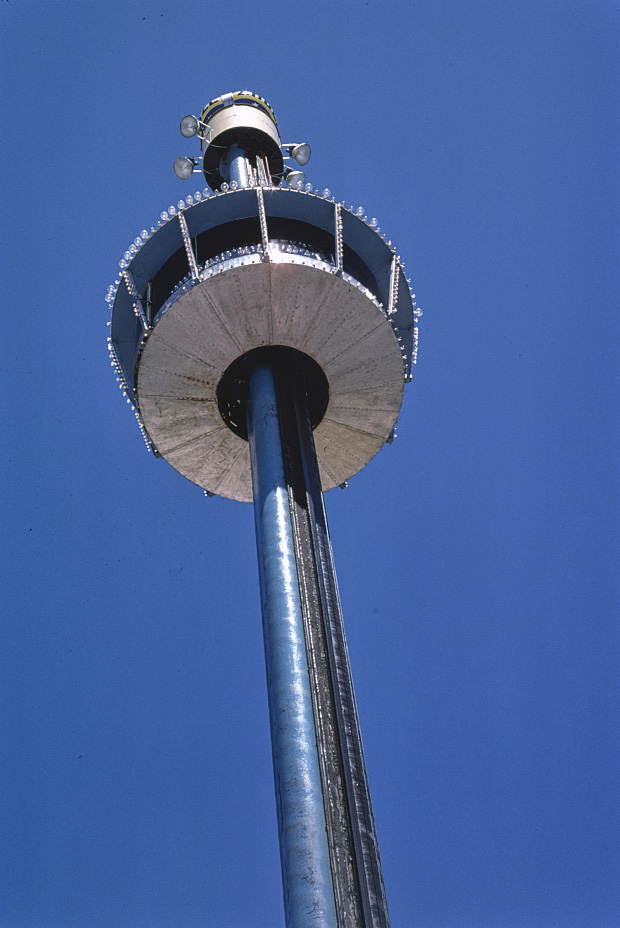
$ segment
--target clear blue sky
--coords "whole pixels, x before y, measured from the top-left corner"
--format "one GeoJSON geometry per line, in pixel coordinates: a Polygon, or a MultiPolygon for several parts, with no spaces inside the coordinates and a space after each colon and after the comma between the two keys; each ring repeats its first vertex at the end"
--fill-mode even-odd
{"type": "Polygon", "coordinates": [[[618,326],[620,0],[413,0],[407,3],[208,3],[191,0],[109,0],[105,3],[0,0],[3,195],[2,430],[3,584],[0,801],[0,927],[7,928],[269,928],[283,924],[252,507],[204,495],[165,463],[150,457],[108,364],[105,292],[130,241],[191,189],[171,169],[175,157],[195,150],[178,132],[178,120],[223,92],[249,87],[271,101],[286,141],[308,140],[314,148],[307,179],[375,217],[402,254],[422,310],[419,364],[406,394],[397,441],[327,501],[393,928],[616,928],[620,923],[618,685],[619,539],[618,326]]]}

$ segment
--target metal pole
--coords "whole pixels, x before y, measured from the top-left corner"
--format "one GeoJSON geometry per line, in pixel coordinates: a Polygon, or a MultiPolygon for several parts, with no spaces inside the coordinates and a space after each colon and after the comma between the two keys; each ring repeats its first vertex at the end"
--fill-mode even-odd
{"type": "Polygon", "coordinates": [[[324,790],[327,797],[328,832],[332,835],[332,864],[341,928],[390,928],[390,920],[349,660],[335,569],[312,430],[307,409],[297,392],[294,403],[299,443],[299,462],[304,474],[298,476],[298,496],[304,499],[303,506],[310,536],[316,590],[313,596],[306,634],[313,642],[312,653],[316,655],[311,667],[317,679],[316,692],[320,704],[314,714],[322,720],[323,736],[319,739],[324,755],[324,790]],[[338,733],[330,738],[328,720],[338,733]],[[340,860],[334,849],[339,847],[340,860]],[[334,788],[339,781],[342,789],[334,788]],[[330,679],[320,681],[321,675],[330,679]]]}
{"type": "Polygon", "coordinates": [[[271,367],[265,363],[256,367],[249,379],[248,416],[248,435],[250,448],[271,728],[281,859],[287,928],[338,928],[337,923],[324,812],[322,787],[317,750],[301,605],[282,448],[275,383],[271,367]]]}
{"type": "Polygon", "coordinates": [[[247,160],[247,155],[244,149],[234,144],[227,152],[229,182],[235,181],[239,187],[245,187],[249,186],[249,180],[247,160]]]}
{"type": "MultiPolygon", "coordinates": [[[[296,687],[303,678],[303,723],[307,749],[312,756],[313,796],[312,814],[325,830],[337,928],[389,928],[390,923],[336,580],[310,418],[308,390],[312,389],[298,359],[267,348],[249,378],[248,428],[251,456],[272,724],[276,717],[289,732],[272,732],[277,794],[281,794],[278,737],[285,737],[294,748],[301,763],[305,763],[295,739],[297,719],[282,715],[272,694],[273,672],[269,669],[276,640],[282,665],[299,662],[300,678],[288,681],[281,675],[279,683],[296,687]],[[282,615],[294,615],[296,640],[280,636],[282,615]],[[265,500],[269,493],[274,493],[273,512],[267,512],[265,500]],[[266,547],[266,531],[274,531],[271,550],[266,547]]],[[[290,875],[284,862],[287,849],[281,845],[286,899],[290,875]]],[[[324,857],[318,862],[323,873],[326,865],[324,857]]]]}

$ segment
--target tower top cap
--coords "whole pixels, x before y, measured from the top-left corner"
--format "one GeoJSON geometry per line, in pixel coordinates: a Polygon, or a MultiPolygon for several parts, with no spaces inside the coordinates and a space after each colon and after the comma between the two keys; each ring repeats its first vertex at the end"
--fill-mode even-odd
{"type": "Polygon", "coordinates": [[[203,170],[207,181],[213,190],[219,189],[226,176],[226,168],[219,170],[227,151],[233,146],[239,146],[249,159],[266,158],[272,183],[278,184],[283,174],[283,157],[279,132],[274,112],[266,100],[250,91],[238,91],[215,98],[204,108],[197,123],[197,129],[203,151],[203,170]]]}
{"type": "MultiPolygon", "coordinates": [[[[235,105],[245,105],[255,107],[267,115],[277,128],[277,121],[273,110],[269,103],[262,97],[248,90],[244,90],[225,94],[210,101],[203,110],[200,116],[200,124],[206,124],[222,109],[235,105]]],[[[204,138],[205,126],[201,125],[199,132],[200,136],[204,138]]]]}

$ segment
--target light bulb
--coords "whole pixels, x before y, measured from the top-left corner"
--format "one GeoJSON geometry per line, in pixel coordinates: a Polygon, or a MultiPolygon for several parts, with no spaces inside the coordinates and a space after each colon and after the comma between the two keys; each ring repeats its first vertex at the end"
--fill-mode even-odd
{"type": "Polygon", "coordinates": [[[165,221],[169,218],[168,213],[168,212],[164,210],[164,211],[161,212],[160,216],[161,220],[165,221]]]}
{"type": "Polygon", "coordinates": [[[330,189],[328,188],[324,188],[322,194],[323,192],[323,196],[328,197],[330,197],[331,193],[330,189]]]}

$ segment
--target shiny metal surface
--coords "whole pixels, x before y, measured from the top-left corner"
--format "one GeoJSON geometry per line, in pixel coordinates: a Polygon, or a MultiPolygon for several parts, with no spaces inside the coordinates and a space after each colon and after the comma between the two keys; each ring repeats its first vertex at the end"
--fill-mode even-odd
{"type": "Polygon", "coordinates": [[[246,158],[246,152],[240,146],[234,145],[228,151],[227,155],[228,169],[228,179],[229,183],[234,183],[239,187],[249,187],[248,164],[246,158]]]}
{"type": "Polygon", "coordinates": [[[326,824],[338,928],[391,928],[349,664],[336,578],[321,488],[308,401],[309,392],[317,389],[309,371],[305,371],[294,353],[264,349],[258,357],[270,364],[274,377],[280,435],[299,590],[326,824]]]}
{"type": "Polygon", "coordinates": [[[287,928],[338,928],[337,924],[324,813],[322,788],[317,749],[300,598],[274,382],[270,368],[265,365],[257,368],[251,377],[248,407],[248,429],[251,460],[261,596],[281,858],[287,928]]]}
{"type": "MultiPolygon", "coordinates": [[[[306,523],[306,553],[297,557],[299,571],[304,561],[311,561],[307,576],[300,586],[312,593],[301,600],[305,609],[310,673],[315,697],[315,720],[324,780],[324,793],[340,928],[390,928],[390,919],[357,710],[335,569],[312,431],[304,405],[297,394],[295,404],[299,445],[298,458],[301,472],[297,475],[292,496],[303,503],[292,507],[293,523],[306,523]],[[337,731],[337,737],[330,736],[331,726],[337,731]],[[355,873],[352,881],[349,871],[351,867],[355,873]]],[[[304,531],[299,532],[302,543],[304,531]]]]}
{"type": "Polygon", "coordinates": [[[204,151],[203,168],[205,176],[212,189],[218,189],[223,179],[219,166],[221,155],[233,145],[238,144],[251,156],[266,155],[272,178],[277,182],[282,175],[283,163],[280,137],[273,112],[265,100],[255,95],[241,92],[231,94],[226,94],[207,105],[201,116],[200,139],[204,151]]]}

